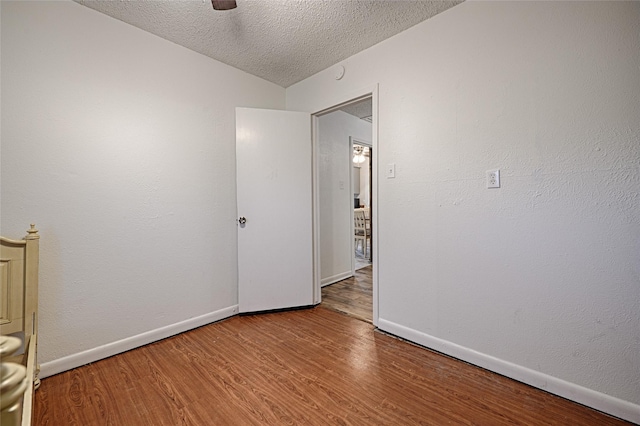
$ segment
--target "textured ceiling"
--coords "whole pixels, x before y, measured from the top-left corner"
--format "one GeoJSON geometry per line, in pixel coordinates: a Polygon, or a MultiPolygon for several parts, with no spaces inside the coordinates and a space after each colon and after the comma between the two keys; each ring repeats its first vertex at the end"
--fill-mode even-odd
{"type": "Polygon", "coordinates": [[[372,116],[372,98],[368,98],[359,102],[349,104],[340,108],[340,110],[357,117],[367,121],[371,122],[372,116]]]}
{"type": "Polygon", "coordinates": [[[209,0],[73,0],[79,3],[207,56],[282,86],[287,87],[339,62],[344,59],[443,11],[461,2],[463,0],[443,1],[419,0],[237,0],[238,8],[227,11],[214,11],[209,0]]]}

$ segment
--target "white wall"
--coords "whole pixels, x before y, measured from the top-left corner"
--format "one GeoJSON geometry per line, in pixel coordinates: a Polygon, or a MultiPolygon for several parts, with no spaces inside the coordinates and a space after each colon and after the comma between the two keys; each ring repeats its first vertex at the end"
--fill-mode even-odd
{"type": "Polygon", "coordinates": [[[2,2],[2,127],[1,234],[20,239],[31,221],[41,230],[40,338],[39,353],[45,375],[67,368],[77,362],[96,358],[231,314],[237,302],[237,260],[235,174],[235,106],[245,106],[281,109],[284,105],[284,89],[215,61],[72,2],[2,2]]]}
{"type": "Polygon", "coordinates": [[[354,205],[353,188],[350,184],[350,176],[352,165],[352,155],[349,144],[349,136],[368,141],[371,141],[371,124],[354,116],[341,111],[336,111],[318,118],[319,191],[320,253],[320,259],[321,285],[327,285],[352,275],[352,263],[353,253],[351,249],[352,234],[351,221],[351,213],[354,205]]]}
{"type": "Polygon", "coordinates": [[[287,109],[314,111],[328,106],[332,100],[379,82],[379,166],[396,163],[396,179],[379,178],[379,327],[639,423],[640,408],[640,154],[640,2],[466,2],[344,61],[346,76],[337,82],[330,68],[287,89],[287,109]],[[502,189],[485,189],[485,170],[501,168],[502,189]]]}

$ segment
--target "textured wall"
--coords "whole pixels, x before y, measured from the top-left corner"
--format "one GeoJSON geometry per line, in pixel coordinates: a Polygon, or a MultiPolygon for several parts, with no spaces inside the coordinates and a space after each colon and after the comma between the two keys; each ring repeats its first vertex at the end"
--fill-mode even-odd
{"type": "Polygon", "coordinates": [[[353,192],[349,184],[349,178],[352,166],[349,140],[350,136],[367,141],[371,141],[371,124],[365,121],[341,111],[336,111],[319,118],[318,140],[319,162],[319,210],[320,232],[320,266],[322,283],[333,282],[339,277],[343,278],[351,273],[353,253],[351,249],[351,218],[350,213],[353,208],[353,192]]]}
{"type": "Polygon", "coordinates": [[[489,356],[636,404],[628,409],[640,420],[640,218],[640,4],[636,2],[466,2],[344,61],[346,77],[336,82],[331,68],[287,89],[287,108],[316,110],[339,96],[379,83],[379,165],[396,163],[396,179],[379,178],[379,315],[385,321],[489,356]],[[489,190],[485,186],[485,170],[501,168],[502,188],[489,190]]]}
{"type": "Polygon", "coordinates": [[[72,2],[2,2],[2,198],[1,223],[3,236],[21,237],[31,221],[41,230],[40,359],[43,363],[237,304],[237,264],[235,184],[235,106],[283,108],[285,90],[72,2]]]}

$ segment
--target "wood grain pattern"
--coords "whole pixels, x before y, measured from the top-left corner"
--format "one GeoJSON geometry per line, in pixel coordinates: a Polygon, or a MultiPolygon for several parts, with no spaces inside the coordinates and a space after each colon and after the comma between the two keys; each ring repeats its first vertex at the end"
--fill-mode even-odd
{"type": "Polygon", "coordinates": [[[341,312],[358,319],[372,323],[372,266],[368,266],[361,269],[357,270],[355,276],[335,283],[322,288],[322,306],[334,310],[341,312]]]}
{"type": "Polygon", "coordinates": [[[322,307],[306,310],[236,317],[198,329],[43,380],[40,390],[36,393],[35,418],[37,425],[257,425],[261,424],[418,425],[471,424],[486,425],[621,425],[626,423],[590,409],[487,371],[427,350],[375,331],[372,325],[322,307]]]}

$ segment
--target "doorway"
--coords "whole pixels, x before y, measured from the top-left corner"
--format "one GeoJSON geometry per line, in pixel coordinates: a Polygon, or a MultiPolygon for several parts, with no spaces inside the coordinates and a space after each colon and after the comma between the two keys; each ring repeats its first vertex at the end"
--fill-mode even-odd
{"type": "Polygon", "coordinates": [[[375,136],[373,102],[373,93],[353,101],[338,105],[314,116],[314,156],[317,202],[316,215],[317,231],[318,263],[322,305],[369,322],[376,322],[374,294],[375,245],[372,238],[375,218],[375,195],[377,186],[375,160],[373,156],[375,136]],[[364,238],[357,238],[353,218],[366,214],[366,226],[362,233],[364,238]]]}
{"type": "Polygon", "coordinates": [[[373,174],[372,166],[373,162],[373,150],[370,142],[350,137],[350,151],[353,155],[347,159],[352,162],[352,167],[351,182],[353,187],[354,197],[354,209],[353,228],[354,241],[352,271],[353,276],[357,270],[364,268],[372,264],[372,248],[371,218],[372,206],[374,201],[372,184],[373,174]]]}

